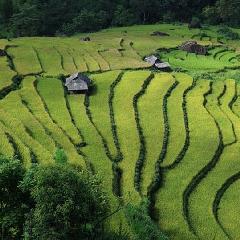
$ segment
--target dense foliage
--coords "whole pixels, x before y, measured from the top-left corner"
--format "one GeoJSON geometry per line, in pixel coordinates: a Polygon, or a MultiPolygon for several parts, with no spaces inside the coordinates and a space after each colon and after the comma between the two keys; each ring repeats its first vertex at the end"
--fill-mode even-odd
{"type": "Polygon", "coordinates": [[[225,0],[209,0],[205,1],[201,0],[196,1],[184,0],[163,0],[159,1],[155,0],[103,0],[99,1],[95,0],[88,1],[68,0],[0,0],[0,17],[1,35],[6,37],[17,36],[51,35],[60,34],[66,34],[70,35],[76,32],[83,32],[94,31],[111,26],[122,26],[136,24],[154,23],[162,21],[176,21],[191,22],[192,18],[196,19],[196,17],[209,23],[214,24],[222,23],[237,26],[240,24],[239,12],[240,10],[240,0],[234,0],[229,1],[225,0]]]}
{"type": "Polygon", "coordinates": [[[130,204],[126,207],[125,212],[128,223],[133,231],[134,237],[134,239],[139,240],[147,240],[145,239],[154,240],[167,240],[168,238],[160,231],[158,227],[151,219],[148,213],[148,207],[149,203],[148,200],[143,200],[138,207],[132,204],[130,204]]]}
{"type": "Polygon", "coordinates": [[[0,156],[0,198],[1,212],[0,216],[1,232],[0,236],[4,239],[20,239],[24,238],[29,239],[95,239],[95,235],[100,236],[103,232],[103,221],[109,214],[108,202],[106,196],[101,189],[101,185],[98,178],[71,165],[61,163],[47,166],[34,166],[28,170],[24,170],[20,161],[0,156]]]}

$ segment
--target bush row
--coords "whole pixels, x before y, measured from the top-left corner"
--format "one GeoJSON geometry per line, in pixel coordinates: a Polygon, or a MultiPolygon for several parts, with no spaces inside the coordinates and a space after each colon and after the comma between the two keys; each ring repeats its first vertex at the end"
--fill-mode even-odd
{"type": "Polygon", "coordinates": [[[20,88],[21,83],[23,79],[23,77],[18,75],[14,76],[12,79],[12,83],[11,85],[4,88],[0,90],[0,99],[2,99],[6,97],[11,91],[14,91],[20,88]]]}
{"type": "MultiPolygon", "coordinates": [[[[192,179],[184,191],[183,196],[183,209],[184,217],[187,222],[190,229],[194,234],[196,232],[195,231],[191,223],[190,217],[189,214],[189,200],[192,193],[201,182],[207,175],[216,165],[217,164],[224,149],[224,146],[222,133],[219,125],[215,118],[212,116],[210,112],[206,109],[213,119],[218,130],[218,134],[219,142],[218,146],[210,162],[201,169],[192,179]]],[[[203,105],[205,108],[207,102],[206,97],[208,95],[212,93],[212,84],[211,82],[210,87],[210,88],[208,92],[204,94],[204,101],[203,105]]]]}
{"type": "Polygon", "coordinates": [[[237,85],[235,82],[235,89],[233,98],[231,100],[228,105],[231,110],[233,111],[233,106],[236,101],[238,97],[237,92],[237,85]]]}
{"type": "Polygon", "coordinates": [[[64,65],[64,58],[60,51],[54,46],[53,48],[54,48],[59,55],[61,60],[61,64],[62,70],[66,71],[65,70],[64,65]]]}
{"type": "Polygon", "coordinates": [[[117,128],[115,120],[113,104],[113,101],[115,93],[114,91],[116,86],[118,85],[121,80],[124,73],[125,72],[121,72],[121,73],[114,82],[110,85],[110,89],[108,101],[110,113],[111,129],[115,146],[117,151],[117,156],[112,160],[115,162],[120,162],[123,158],[123,156],[120,148],[120,144],[118,138],[117,132],[117,128]]]}
{"type": "Polygon", "coordinates": [[[42,72],[44,72],[43,65],[40,58],[39,53],[35,47],[33,47],[33,51],[34,51],[37,57],[39,64],[41,68],[42,72]]]}
{"type": "Polygon", "coordinates": [[[174,162],[170,165],[165,168],[169,170],[172,169],[173,169],[181,162],[185,155],[187,150],[188,150],[190,143],[190,135],[189,126],[187,110],[187,104],[186,97],[189,92],[196,86],[196,81],[194,81],[192,85],[185,89],[184,93],[183,94],[183,100],[182,105],[184,121],[186,135],[184,144],[182,149],[177,156],[174,162]]]}
{"type": "Polygon", "coordinates": [[[11,135],[9,133],[5,132],[5,134],[9,142],[12,146],[14,151],[14,156],[22,162],[23,162],[23,158],[18,146],[11,135]]]}
{"type": "Polygon", "coordinates": [[[135,168],[134,184],[136,191],[140,192],[141,179],[143,164],[144,166],[144,162],[146,155],[146,145],[145,138],[144,136],[142,127],[141,127],[139,114],[138,107],[138,101],[141,96],[145,93],[147,88],[154,76],[152,73],[144,82],[141,89],[133,98],[133,105],[135,117],[136,125],[138,131],[139,137],[140,146],[138,159],[136,163],[135,168]]]}
{"type": "Polygon", "coordinates": [[[113,173],[112,186],[112,190],[114,195],[118,197],[121,197],[122,195],[121,181],[122,177],[122,170],[115,161],[114,163],[113,161],[112,168],[113,173]]]}

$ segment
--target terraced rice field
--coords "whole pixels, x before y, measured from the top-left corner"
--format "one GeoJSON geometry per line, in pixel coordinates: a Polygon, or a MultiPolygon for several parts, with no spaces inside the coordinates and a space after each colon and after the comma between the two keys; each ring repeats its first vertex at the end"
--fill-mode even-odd
{"type": "MultiPolygon", "coordinates": [[[[188,30],[186,26],[160,25],[113,29],[91,34],[92,42],[80,42],[79,37],[65,38],[29,38],[15,39],[10,42],[0,40],[0,46],[9,45],[7,49],[8,55],[0,58],[0,154],[18,157],[27,168],[33,163],[49,164],[53,162],[53,156],[57,148],[63,148],[71,162],[100,175],[109,198],[112,212],[130,202],[137,204],[146,196],[152,201],[151,214],[156,222],[169,238],[178,240],[195,239],[238,240],[240,235],[239,227],[240,155],[240,86],[239,79],[228,79],[216,81],[209,79],[194,79],[190,70],[199,70],[208,72],[232,69],[239,71],[240,63],[239,54],[232,49],[233,45],[213,47],[207,56],[197,56],[172,49],[182,42],[197,34],[197,30],[188,30]],[[63,78],[76,71],[86,72],[94,82],[94,89],[90,95],[76,94],[68,94],[64,86],[63,78]],[[190,71],[165,73],[153,70],[141,58],[161,48],[171,48],[169,52],[162,55],[175,67],[190,71]],[[151,32],[159,29],[170,34],[170,37],[162,38],[150,36],[151,32]]],[[[114,230],[130,231],[124,213],[121,209],[106,222],[114,230]]],[[[201,38],[203,44],[215,44],[217,37],[213,29],[209,34],[211,38],[201,38]]]]}
{"type": "Polygon", "coordinates": [[[207,56],[199,55],[193,54],[195,53],[188,53],[181,50],[173,50],[169,52],[171,53],[165,52],[160,52],[160,55],[164,60],[169,62],[171,66],[175,67],[176,68],[182,68],[183,70],[187,70],[210,71],[208,72],[219,70],[223,70],[227,68],[236,68],[240,67],[240,54],[234,50],[222,47],[213,47],[215,48],[209,50],[207,56]]]}

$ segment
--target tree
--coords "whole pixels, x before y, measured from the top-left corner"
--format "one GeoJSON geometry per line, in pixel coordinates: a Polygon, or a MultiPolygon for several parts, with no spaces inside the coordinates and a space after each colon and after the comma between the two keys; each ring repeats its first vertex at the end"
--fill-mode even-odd
{"type": "Polygon", "coordinates": [[[22,166],[21,162],[15,159],[8,158],[1,155],[0,158],[0,202],[1,210],[0,217],[1,231],[0,229],[1,235],[1,239],[7,240],[14,239],[18,240],[22,238],[23,232],[24,215],[29,211],[28,202],[29,204],[29,195],[23,192],[19,187],[20,183],[23,179],[25,171],[22,166]]]}
{"type": "Polygon", "coordinates": [[[136,18],[133,13],[132,13],[127,9],[122,6],[123,5],[118,5],[117,8],[114,13],[112,23],[115,26],[126,26],[131,25],[135,23],[136,23],[136,18]]]}
{"type": "Polygon", "coordinates": [[[7,22],[13,14],[13,1],[11,0],[4,0],[0,1],[0,9],[1,15],[2,17],[4,22],[7,22]]]}
{"type": "Polygon", "coordinates": [[[58,164],[56,165],[44,166],[38,167],[33,171],[27,174],[22,184],[22,188],[29,192],[34,202],[34,206],[28,216],[25,226],[25,228],[27,239],[42,239],[46,240],[59,239],[91,239],[96,234],[101,233],[102,227],[102,219],[104,219],[108,212],[108,202],[105,195],[101,189],[101,185],[96,177],[89,174],[69,165],[58,164]]]}
{"type": "Polygon", "coordinates": [[[217,10],[221,17],[223,23],[224,22],[235,26],[239,26],[240,22],[240,16],[239,18],[240,8],[240,0],[219,0],[216,5],[217,10]]]}
{"type": "Polygon", "coordinates": [[[59,148],[58,148],[55,153],[54,158],[55,162],[58,163],[62,164],[66,164],[68,160],[67,156],[63,149],[59,148]]]}
{"type": "Polygon", "coordinates": [[[168,239],[160,230],[157,225],[153,222],[148,213],[148,208],[149,202],[145,198],[139,206],[135,206],[132,204],[128,204],[125,211],[126,218],[130,226],[136,240],[147,240],[145,239],[152,240],[166,240],[168,239]]]}
{"type": "Polygon", "coordinates": [[[28,3],[24,3],[19,12],[14,14],[13,15],[11,19],[11,27],[16,37],[17,36],[34,36],[39,34],[40,30],[41,23],[40,22],[40,18],[38,14],[38,10],[36,5],[31,5],[28,3]]]}

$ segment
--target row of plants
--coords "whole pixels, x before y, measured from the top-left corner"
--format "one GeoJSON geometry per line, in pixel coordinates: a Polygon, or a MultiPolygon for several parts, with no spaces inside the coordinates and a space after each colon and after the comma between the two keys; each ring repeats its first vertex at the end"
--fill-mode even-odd
{"type": "Polygon", "coordinates": [[[115,89],[116,87],[120,82],[124,73],[125,72],[121,72],[121,73],[117,78],[110,86],[108,101],[109,108],[109,112],[111,124],[111,129],[115,146],[117,150],[117,154],[115,158],[116,159],[112,159],[117,163],[120,162],[123,158],[122,154],[118,137],[117,132],[117,128],[115,120],[113,104],[115,93],[115,89]]]}

